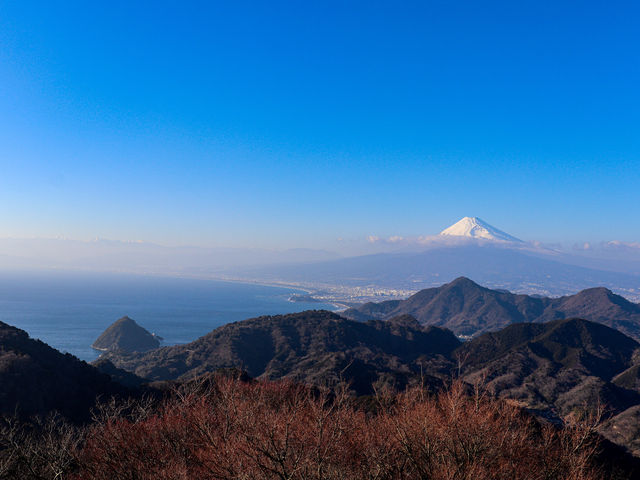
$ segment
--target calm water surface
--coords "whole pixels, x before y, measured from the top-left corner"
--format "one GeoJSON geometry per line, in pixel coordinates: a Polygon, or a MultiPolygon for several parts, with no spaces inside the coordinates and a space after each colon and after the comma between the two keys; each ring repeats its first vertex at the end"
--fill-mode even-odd
{"type": "Polygon", "coordinates": [[[0,273],[0,321],[16,326],[27,331],[32,338],[38,338],[61,351],[71,353],[88,362],[100,354],[89,346],[109,325],[122,316],[128,315],[145,328],[164,338],[163,346],[189,342],[226,323],[262,315],[295,312],[311,309],[332,309],[331,305],[312,303],[292,303],[287,300],[292,293],[303,293],[295,289],[218,281],[176,278],[105,274],[54,273],[48,274],[0,273]]]}

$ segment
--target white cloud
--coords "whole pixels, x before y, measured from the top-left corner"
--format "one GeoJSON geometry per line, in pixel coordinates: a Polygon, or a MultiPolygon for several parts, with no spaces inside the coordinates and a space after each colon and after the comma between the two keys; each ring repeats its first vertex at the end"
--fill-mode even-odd
{"type": "Polygon", "coordinates": [[[624,242],[616,240],[606,242],[605,247],[613,248],[617,248],[636,249],[640,250],[640,242],[624,242]]]}

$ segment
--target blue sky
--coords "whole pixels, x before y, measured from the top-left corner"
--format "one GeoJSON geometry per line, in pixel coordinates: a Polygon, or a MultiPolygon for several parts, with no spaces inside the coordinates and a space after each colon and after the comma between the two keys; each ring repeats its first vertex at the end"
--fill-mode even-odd
{"type": "Polygon", "coordinates": [[[337,238],[362,239],[370,235],[432,235],[466,215],[477,216],[522,239],[548,241],[640,240],[640,59],[639,8],[635,2],[151,2],[23,2],[0,3],[0,237],[97,237],[175,244],[332,248],[337,238]]]}

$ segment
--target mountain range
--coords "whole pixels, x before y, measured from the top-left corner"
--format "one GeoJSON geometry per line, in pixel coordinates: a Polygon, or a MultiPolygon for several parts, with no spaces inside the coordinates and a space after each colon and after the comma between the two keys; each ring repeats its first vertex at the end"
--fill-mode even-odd
{"type": "Polygon", "coordinates": [[[109,352],[104,356],[116,366],[152,381],[167,380],[185,381],[222,368],[239,368],[258,378],[265,379],[287,378],[314,385],[332,385],[342,380],[349,382],[356,393],[366,395],[386,386],[402,389],[408,385],[423,384],[435,390],[457,376],[470,385],[481,383],[494,395],[514,401],[545,418],[558,421],[586,408],[594,408],[601,403],[607,407],[607,422],[603,427],[603,433],[633,451],[640,443],[638,426],[630,420],[638,417],[640,408],[640,344],[635,340],[603,324],[580,319],[563,319],[540,323],[515,323],[495,332],[482,334],[467,342],[461,342],[447,329],[423,325],[409,315],[396,316],[388,320],[353,321],[327,311],[308,311],[296,314],[259,317],[223,326],[189,344],[164,347],[144,353],[109,352]]]}
{"type": "Polygon", "coordinates": [[[629,301],[605,288],[590,288],[573,295],[556,298],[533,296],[486,288],[465,277],[460,277],[451,282],[435,288],[423,289],[405,300],[394,300],[377,303],[367,303],[342,312],[343,317],[361,321],[389,319],[399,315],[408,314],[414,316],[422,325],[432,325],[446,328],[461,336],[472,336],[502,328],[513,323],[530,322],[544,322],[559,319],[577,317],[605,324],[635,338],[640,340],[640,305],[629,301]]]}
{"type": "MultiPolygon", "coordinates": [[[[317,310],[285,315],[264,316],[227,324],[188,344],[154,348],[145,352],[127,352],[121,349],[106,351],[93,366],[55,350],[14,327],[0,322],[0,413],[27,416],[57,411],[76,422],[86,421],[97,398],[137,395],[142,384],[167,381],[186,382],[223,369],[238,369],[255,378],[272,380],[285,378],[313,385],[332,385],[345,381],[357,395],[370,395],[386,387],[400,389],[420,383],[435,391],[457,377],[469,385],[482,384],[491,394],[515,402],[547,420],[559,422],[587,408],[606,405],[606,420],[599,429],[604,436],[640,455],[640,343],[640,306],[604,288],[593,288],[562,298],[541,298],[485,288],[466,278],[459,278],[450,283],[418,292],[406,300],[370,303],[338,313],[317,310]],[[459,336],[471,337],[464,343],[459,336]]],[[[127,330],[118,327],[134,323],[125,316],[110,331],[117,331],[118,344],[127,344],[127,330]]]]}
{"type": "MultiPolygon", "coordinates": [[[[450,331],[437,327],[422,327],[412,317],[403,316],[387,321],[353,322],[331,312],[319,310],[286,315],[265,316],[225,325],[188,344],[164,347],[143,353],[108,352],[103,356],[118,367],[152,381],[167,380],[187,380],[221,368],[240,368],[255,378],[276,379],[285,377],[311,384],[327,383],[334,384],[343,378],[353,382],[353,389],[360,394],[372,393],[374,385],[381,383],[405,386],[419,374],[424,362],[429,362],[431,372],[446,376],[446,370],[440,371],[441,367],[449,365],[443,356],[459,346],[460,342],[450,331]]],[[[438,384],[437,375],[433,375],[432,381],[438,384]]]]}
{"type": "MultiPolygon", "coordinates": [[[[104,411],[123,421],[98,420],[86,427],[88,443],[101,428],[145,426],[132,432],[136,439],[158,438],[149,426],[156,425],[162,414],[148,416],[173,385],[197,409],[197,420],[212,413],[204,398],[193,397],[215,385],[221,368],[229,372],[235,364],[262,379],[291,378],[308,384],[333,386],[335,382],[348,381],[355,392],[366,395],[384,390],[385,386],[400,388],[421,383],[434,392],[459,377],[472,393],[475,387],[525,408],[546,422],[560,423],[605,403],[605,420],[598,432],[618,445],[602,440],[595,461],[609,475],[605,478],[629,480],[636,477],[639,464],[628,452],[640,457],[640,434],[637,421],[640,408],[640,343],[605,325],[579,319],[565,319],[542,323],[518,323],[463,343],[446,329],[422,325],[408,314],[387,320],[353,321],[327,311],[309,311],[296,314],[259,317],[221,327],[189,344],[130,354],[112,350],[95,363],[113,374],[113,380],[94,367],[29,338],[25,332],[0,323],[0,381],[3,387],[0,397],[0,412],[44,415],[56,411],[77,422],[86,421],[94,401],[116,395],[121,399],[141,393],[137,384],[128,389],[114,382],[125,377],[109,360],[158,380],[172,378],[178,382],[156,382],[144,387],[152,402],[118,404],[126,410],[104,411]],[[132,422],[127,415],[143,420],[139,423],[132,422]],[[131,406],[142,410],[126,411],[131,406]]],[[[135,450],[138,444],[128,438],[125,443],[106,458],[108,465],[116,465],[129,472],[129,463],[122,466],[117,452],[133,450],[132,461],[139,461],[142,450],[135,450]]],[[[384,395],[377,400],[366,396],[349,400],[356,408],[371,412],[379,402],[399,398],[384,395]]],[[[41,445],[53,454],[44,461],[55,462],[58,458],[51,442],[62,441],[65,430],[43,431],[49,442],[41,445]]],[[[283,387],[267,382],[265,391],[275,393],[283,387]]],[[[25,457],[22,442],[17,451],[31,463],[33,455],[25,457]]],[[[238,382],[234,388],[249,392],[238,382]]],[[[187,423],[177,422],[183,432],[187,423]]],[[[514,426],[505,420],[505,429],[514,426]]],[[[129,372],[129,379],[140,379],[129,372]]],[[[252,383],[245,375],[241,381],[252,383]]]]}
{"type": "MultiPolygon", "coordinates": [[[[640,344],[632,338],[603,324],[582,319],[568,318],[535,323],[518,321],[496,331],[480,334],[465,342],[460,341],[452,331],[436,325],[425,325],[409,314],[399,314],[384,320],[351,320],[332,312],[318,310],[286,315],[264,316],[225,325],[188,344],[163,347],[144,352],[108,351],[92,367],[68,354],[62,354],[13,327],[0,323],[0,412],[10,415],[17,408],[22,415],[42,414],[56,410],[76,421],[86,420],[97,398],[132,395],[143,382],[170,380],[184,382],[221,369],[241,369],[254,378],[269,379],[286,378],[314,385],[333,385],[342,381],[348,382],[355,393],[366,396],[386,386],[400,389],[421,383],[434,391],[458,376],[468,385],[483,384],[490,393],[517,403],[544,418],[559,422],[585,408],[593,408],[601,403],[607,406],[606,421],[600,429],[606,437],[640,455],[640,429],[636,421],[640,415],[640,344]]],[[[454,298],[469,290],[481,292],[475,302],[494,303],[496,292],[480,287],[466,279],[460,279],[427,297],[434,298],[446,291],[454,298]]],[[[592,303],[569,302],[587,306],[592,303]]],[[[524,297],[519,307],[528,303],[524,297]]]]}

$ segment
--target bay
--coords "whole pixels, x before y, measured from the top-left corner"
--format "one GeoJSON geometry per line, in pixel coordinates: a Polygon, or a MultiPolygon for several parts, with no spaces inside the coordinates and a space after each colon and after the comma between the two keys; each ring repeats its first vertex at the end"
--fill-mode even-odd
{"type": "Polygon", "coordinates": [[[100,353],[91,348],[91,344],[109,325],[126,314],[148,330],[164,338],[162,345],[187,343],[224,324],[261,315],[291,313],[311,309],[333,309],[332,305],[326,304],[288,301],[291,295],[305,293],[298,289],[232,282],[186,278],[109,274],[70,273],[66,272],[29,273],[1,272],[0,277],[0,320],[27,331],[32,338],[36,338],[63,352],[67,352],[87,361],[95,360],[100,353]]]}

